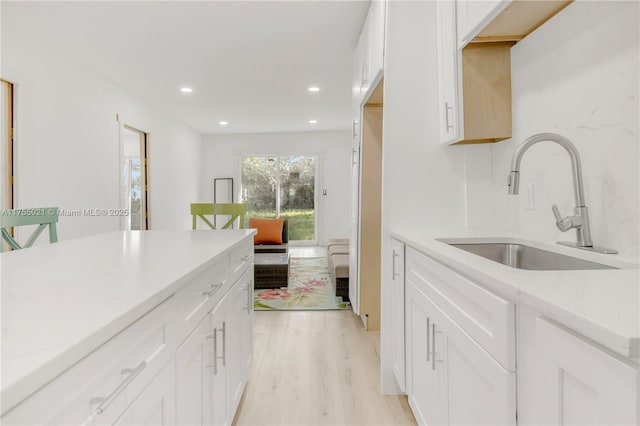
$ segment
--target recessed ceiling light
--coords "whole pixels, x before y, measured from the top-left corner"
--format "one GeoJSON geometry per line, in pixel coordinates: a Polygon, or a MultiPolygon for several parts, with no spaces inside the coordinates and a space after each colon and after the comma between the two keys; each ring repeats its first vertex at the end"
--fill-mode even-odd
{"type": "Polygon", "coordinates": [[[222,126],[224,126],[228,125],[228,122],[227,121],[221,121],[218,123],[222,126]]]}
{"type": "Polygon", "coordinates": [[[182,87],[180,90],[181,92],[186,93],[192,93],[193,91],[193,89],[188,87],[182,87]]]}
{"type": "Polygon", "coordinates": [[[308,88],[308,91],[311,92],[319,92],[320,88],[316,86],[312,86],[308,88]]]}
{"type": "Polygon", "coordinates": [[[313,120],[309,120],[309,123],[312,124],[317,124],[318,122],[319,121],[315,120],[311,119],[313,120]]]}

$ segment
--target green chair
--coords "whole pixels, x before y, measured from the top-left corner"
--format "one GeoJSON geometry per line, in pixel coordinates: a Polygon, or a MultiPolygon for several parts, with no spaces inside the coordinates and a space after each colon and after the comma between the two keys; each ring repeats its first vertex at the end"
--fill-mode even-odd
{"type": "MultiPolygon", "coordinates": [[[[49,239],[51,244],[57,242],[57,235],[56,224],[58,221],[59,209],[52,207],[48,208],[17,209],[11,210],[2,210],[0,217],[0,228],[2,237],[12,249],[17,250],[31,247],[36,240],[45,228],[49,227],[49,239]],[[27,241],[24,246],[20,246],[10,233],[9,228],[29,225],[38,225],[27,241]]],[[[4,244],[0,243],[0,251],[4,251],[4,244]]]]}
{"type": "Polygon", "coordinates": [[[219,215],[232,216],[220,229],[228,229],[233,224],[235,220],[239,218],[239,228],[242,229],[245,227],[246,204],[232,203],[219,203],[215,204],[211,203],[191,203],[192,229],[196,229],[197,218],[199,217],[212,229],[217,229],[216,226],[209,221],[206,216],[217,216],[219,215]]]}

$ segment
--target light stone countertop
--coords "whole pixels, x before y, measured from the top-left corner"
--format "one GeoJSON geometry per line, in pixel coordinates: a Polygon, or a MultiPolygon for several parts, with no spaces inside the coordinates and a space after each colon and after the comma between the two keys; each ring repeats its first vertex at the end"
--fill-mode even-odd
{"type": "Polygon", "coordinates": [[[640,358],[640,271],[637,259],[618,255],[603,255],[552,243],[531,241],[505,232],[493,232],[478,230],[463,230],[431,231],[420,229],[404,229],[391,232],[392,237],[400,240],[451,268],[471,281],[478,283],[515,302],[526,304],[571,329],[623,356],[638,362],[640,358]],[[516,242],[551,251],[624,269],[556,271],[536,271],[515,269],[438,241],[438,239],[471,238],[476,242],[489,242],[495,240],[516,242]]]}
{"type": "Polygon", "coordinates": [[[121,231],[94,235],[82,238],[0,254],[1,280],[1,350],[0,355],[2,414],[169,297],[196,275],[256,230],[193,231],[121,231]]]}

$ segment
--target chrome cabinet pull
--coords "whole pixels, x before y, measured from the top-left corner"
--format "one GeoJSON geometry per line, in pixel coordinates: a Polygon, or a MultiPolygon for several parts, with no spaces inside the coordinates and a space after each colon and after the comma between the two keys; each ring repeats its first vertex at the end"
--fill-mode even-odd
{"type": "Polygon", "coordinates": [[[357,137],[357,133],[356,131],[358,123],[358,121],[356,120],[352,120],[352,138],[356,138],[357,137]]]}
{"type": "Polygon", "coordinates": [[[453,111],[453,107],[451,106],[449,106],[448,102],[445,102],[445,110],[446,128],[446,132],[449,133],[449,129],[453,129],[453,124],[449,124],[449,110],[453,111]]]}
{"type": "Polygon", "coordinates": [[[432,324],[432,355],[431,353],[432,360],[431,358],[432,364],[432,370],[436,370],[436,363],[438,362],[442,362],[442,360],[437,360],[436,357],[436,334],[439,334],[443,332],[441,331],[437,331],[436,328],[436,323],[432,324]]]}
{"type": "Polygon", "coordinates": [[[253,297],[252,292],[253,294],[253,280],[250,280],[248,284],[247,285],[247,314],[250,314],[252,309],[253,297]]]}
{"type": "Polygon", "coordinates": [[[430,319],[428,316],[426,321],[427,325],[427,340],[426,338],[427,344],[427,362],[431,361],[430,360],[430,319]]]}
{"type": "Polygon", "coordinates": [[[102,414],[112,403],[131,383],[144,369],[147,365],[147,361],[142,361],[136,368],[132,369],[129,368],[121,370],[121,374],[128,376],[106,397],[92,397],[89,402],[91,405],[95,404],[99,404],[94,410],[94,414],[102,414]]]}
{"type": "Polygon", "coordinates": [[[395,280],[395,278],[400,276],[400,273],[396,273],[396,260],[395,262],[396,257],[400,257],[400,256],[394,249],[393,252],[392,274],[392,280],[395,280]]]}
{"type": "Polygon", "coordinates": [[[213,364],[206,364],[205,367],[209,368],[213,368],[214,372],[214,375],[217,375],[217,329],[214,328],[214,333],[211,335],[206,336],[207,339],[213,339],[213,364]]]}
{"type": "Polygon", "coordinates": [[[352,166],[358,165],[357,164],[357,159],[356,161],[357,156],[357,152],[358,152],[356,148],[353,148],[352,151],[352,166]]]}
{"type": "Polygon", "coordinates": [[[203,291],[201,295],[211,297],[223,284],[224,286],[225,281],[224,280],[216,284],[210,284],[205,286],[205,288],[209,290],[207,291],[203,291]]]}

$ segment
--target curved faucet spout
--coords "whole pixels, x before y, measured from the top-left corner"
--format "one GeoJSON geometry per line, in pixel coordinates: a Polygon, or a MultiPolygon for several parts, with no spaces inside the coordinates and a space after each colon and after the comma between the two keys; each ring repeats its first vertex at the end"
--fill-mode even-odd
{"type": "Polygon", "coordinates": [[[576,148],[573,143],[563,136],[552,133],[542,133],[531,136],[519,145],[512,158],[509,185],[509,194],[518,194],[519,186],[519,177],[520,165],[523,155],[530,147],[539,142],[546,141],[555,142],[564,148],[568,153],[571,159],[572,170],[576,208],[585,207],[585,203],[580,156],[576,148]]]}

